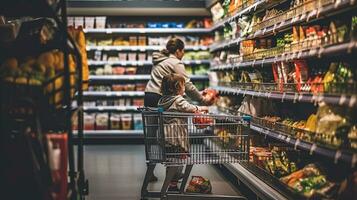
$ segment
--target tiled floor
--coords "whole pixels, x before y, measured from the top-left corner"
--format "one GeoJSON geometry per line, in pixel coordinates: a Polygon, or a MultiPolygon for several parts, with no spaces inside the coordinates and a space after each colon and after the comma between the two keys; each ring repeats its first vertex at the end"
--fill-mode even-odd
{"type": "MultiPolygon", "coordinates": [[[[104,146],[96,145],[85,146],[85,170],[86,176],[89,181],[89,195],[87,199],[92,200],[129,200],[140,199],[140,191],[146,168],[145,162],[144,145],[106,145],[104,146]]],[[[235,195],[238,193],[224,179],[216,169],[208,165],[197,165],[193,167],[191,175],[200,175],[210,179],[212,184],[214,194],[220,194],[235,195]]],[[[161,164],[155,168],[155,174],[159,177],[159,181],[155,184],[151,185],[150,189],[159,190],[165,175],[165,169],[161,164]]]]}

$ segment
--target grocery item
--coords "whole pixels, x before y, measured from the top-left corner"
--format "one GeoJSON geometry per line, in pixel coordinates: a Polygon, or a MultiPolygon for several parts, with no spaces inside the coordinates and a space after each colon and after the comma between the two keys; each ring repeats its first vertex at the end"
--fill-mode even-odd
{"type": "Polygon", "coordinates": [[[141,114],[135,114],[133,115],[134,123],[134,130],[142,130],[143,128],[143,123],[142,119],[143,121],[141,114]]]}
{"type": "Polygon", "coordinates": [[[130,114],[121,114],[121,121],[122,125],[121,123],[122,130],[131,130],[132,128],[132,115],[130,114]]]}
{"type": "Polygon", "coordinates": [[[109,118],[107,113],[98,113],[100,114],[96,114],[95,120],[96,126],[96,130],[108,130],[109,128],[108,129],[109,122],[109,118]]]}
{"type": "Polygon", "coordinates": [[[192,176],[191,181],[190,181],[188,186],[187,187],[186,192],[191,193],[200,193],[207,194],[211,193],[212,189],[212,188],[211,184],[209,180],[200,176],[192,176]]]}
{"type": "Polygon", "coordinates": [[[110,126],[111,130],[120,130],[121,126],[121,118],[119,114],[111,114],[110,119],[110,126]]]}
{"type": "Polygon", "coordinates": [[[213,124],[214,122],[213,118],[209,116],[210,115],[205,116],[201,114],[197,115],[199,116],[194,116],[192,121],[196,128],[201,129],[203,129],[213,124]]]}
{"type": "Polygon", "coordinates": [[[84,114],[83,118],[84,120],[84,130],[95,130],[95,115],[93,114],[84,114]]]}

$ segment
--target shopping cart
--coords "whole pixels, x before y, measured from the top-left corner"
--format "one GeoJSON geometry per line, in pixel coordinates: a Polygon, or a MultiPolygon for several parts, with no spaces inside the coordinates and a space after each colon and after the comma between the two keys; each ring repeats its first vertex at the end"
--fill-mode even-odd
{"type": "Polygon", "coordinates": [[[166,199],[230,199],[234,200],[241,199],[246,199],[245,197],[237,196],[190,194],[184,192],[185,187],[194,164],[213,164],[236,163],[249,160],[249,125],[250,119],[247,117],[207,114],[201,114],[165,112],[159,109],[147,108],[140,108],[143,119],[145,143],[145,149],[147,164],[147,169],[141,192],[141,199],[155,198],[166,199]],[[150,179],[153,175],[154,167],[159,163],[165,165],[167,169],[165,179],[161,191],[154,192],[147,189],[150,179]],[[181,184],[178,192],[168,192],[169,185],[174,176],[183,169],[186,165],[181,184]]]}

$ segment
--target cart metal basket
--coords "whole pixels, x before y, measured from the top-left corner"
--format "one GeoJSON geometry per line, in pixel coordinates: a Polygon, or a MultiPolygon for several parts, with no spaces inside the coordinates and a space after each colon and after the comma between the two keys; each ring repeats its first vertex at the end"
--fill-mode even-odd
{"type": "Polygon", "coordinates": [[[145,148],[147,164],[147,170],[141,193],[143,199],[150,198],[173,199],[213,199],[246,199],[243,197],[237,197],[217,195],[193,195],[184,194],[184,190],[192,168],[194,164],[214,164],[235,163],[249,160],[249,128],[250,118],[248,117],[208,114],[165,112],[159,109],[147,108],[139,108],[142,113],[144,128],[145,148]],[[157,163],[164,164],[167,168],[166,177],[160,192],[148,192],[147,187],[150,179],[153,175],[153,171],[157,163]],[[186,166],[180,189],[176,194],[170,194],[167,190],[170,182],[178,171],[182,170],[183,166],[186,166]]]}

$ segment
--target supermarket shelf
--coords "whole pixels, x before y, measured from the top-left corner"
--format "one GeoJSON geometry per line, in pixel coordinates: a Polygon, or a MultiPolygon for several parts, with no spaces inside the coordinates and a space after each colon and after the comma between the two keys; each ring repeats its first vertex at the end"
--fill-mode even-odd
{"type": "MultiPolygon", "coordinates": [[[[316,19],[322,19],[326,17],[326,15],[332,15],[342,10],[340,9],[350,8],[354,6],[356,2],[353,0],[344,0],[338,1],[336,0],[334,4],[330,4],[316,10],[314,10],[305,14],[294,17],[293,18],[278,22],[271,26],[256,31],[245,39],[252,39],[258,37],[267,36],[273,34],[275,34],[287,28],[300,23],[304,22],[308,22],[315,18],[316,19]]],[[[268,20],[272,20],[274,19],[270,19],[268,20]]]]}
{"type": "Polygon", "coordinates": [[[357,153],[353,153],[345,151],[340,150],[332,149],[318,145],[314,143],[312,143],[297,139],[293,137],[283,133],[278,133],[280,132],[270,130],[267,128],[259,126],[260,125],[251,124],[251,129],[272,138],[279,140],[283,142],[291,145],[295,147],[293,148],[298,148],[303,150],[308,151],[312,154],[320,155],[330,159],[334,160],[335,163],[342,162],[349,164],[350,164],[353,168],[357,162],[357,153]]]}
{"type": "Polygon", "coordinates": [[[291,52],[287,52],[281,55],[274,57],[265,58],[256,60],[239,62],[230,64],[214,66],[210,66],[212,70],[220,70],[233,69],[247,67],[262,66],[268,64],[272,64],[277,62],[286,61],[291,61],[295,59],[304,59],[316,57],[320,57],[326,55],[336,54],[345,52],[350,53],[354,50],[357,49],[357,42],[355,41],[351,41],[351,42],[334,45],[326,47],[317,47],[299,51],[291,52]]]}
{"type": "Polygon", "coordinates": [[[91,100],[108,99],[116,99],[122,97],[144,97],[144,92],[142,91],[84,91],[83,94],[83,99],[86,100],[91,100]]]}
{"type": "MultiPolygon", "coordinates": [[[[114,51],[142,51],[142,52],[146,51],[150,51],[150,50],[154,51],[158,51],[165,48],[164,46],[159,46],[155,45],[157,46],[87,46],[86,49],[87,51],[94,50],[114,51]]],[[[192,50],[196,51],[201,50],[208,50],[209,48],[208,46],[198,45],[196,46],[186,46],[185,49],[186,51],[190,51],[192,50]]]]}
{"type": "Polygon", "coordinates": [[[237,12],[231,16],[225,18],[214,24],[212,28],[212,31],[219,28],[241,16],[249,13],[252,12],[256,11],[257,7],[261,6],[267,2],[269,1],[264,0],[260,0],[249,6],[240,11],[237,12]]]}
{"type": "Polygon", "coordinates": [[[119,65],[126,66],[128,65],[133,66],[137,66],[152,65],[152,61],[146,61],[148,60],[142,61],[102,61],[88,60],[88,65],[92,66],[99,65],[119,65]]]}
{"type": "MultiPolygon", "coordinates": [[[[150,80],[151,75],[90,75],[89,78],[90,83],[102,83],[108,81],[111,83],[114,83],[114,81],[121,81],[119,82],[126,81],[146,81],[150,80]]],[[[207,81],[208,79],[208,75],[190,75],[190,79],[193,81],[207,81]]]]}
{"type": "MultiPolygon", "coordinates": [[[[92,66],[99,65],[117,65],[128,66],[126,65],[135,66],[143,66],[152,65],[152,61],[147,60],[143,61],[99,61],[89,60],[87,64],[92,66]]],[[[198,65],[203,64],[207,65],[210,64],[210,60],[183,60],[182,62],[187,65],[198,65]]]]}
{"type": "Polygon", "coordinates": [[[288,199],[279,192],[270,186],[248,170],[241,164],[239,163],[226,163],[228,164],[223,164],[224,167],[233,174],[242,182],[254,192],[259,198],[259,199],[266,200],[286,200],[288,199]]]}
{"type": "Polygon", "coordinates": [[[228,48],[236,46],[238,46],[240,42],[244,40],[244,38],[237,38],[237,39],[225,41],[223,42],[217,42],[211,45],[209,49],[210,49],[210,52],[213,52],[219,50],[228,48]]]}
{"type": "MultiPolygon", "coordinates": [[[[252,34],[244,38],[239,38],[232,41],[228,41],[220,42],[215,43],[210,46],[210,51],[212,52],[223,49],[231,47],[238,46],[240,42],[244,40],[253,39],[259,37],[263,37],[278,33],[285,30],[287,28],[292,26],[303,22],[307,22],[314,18],[319,19],[323,19],[327,15],[331,15],[343,9],[354,7],[356,3],[354,0],[343,0],[341,1],[336,1],[336,3],[324,7],[318,10],[319,11],[315,10],[307,14],[296,17],[280,22],[276,23],[272,26],[257,30],[252,34]]],[[[229,22],[230,20],[226,21],[229,22]]]]}
{"type": "MultiPolygon", "coordinates": [[[[143,130],[84,130],[84,139],[95,138],[103,138],[101,139],[109,138],[128,139],[143,139],[144,137],[143,130]]],[[[77,131],[73,131],[74,135],[77,136],[77,131]]]]}
{"type": "Polygon", "coordinates": [[[337,95],[319,94],[305,93],[283,92],[256,91],[241,89],[237,88],[233,88],[221,86],[214,86],[213,88],[223,93],[231,94],[236,95],[248,95],[256,97],[276,99],[283,101],[304,102],[308,102],[313,103],[322,101],[329,104],[353,107],[357,106],[357,95],[337,95]]]}
{"type": "Polygon", "coordinates": [[[84,113],[85,112],[140,112],[136,109],[138,109],[138,106],[94,106],[96,107],[83,106],[84,113]]]}
{"type": "Polygon", "coordinates": [[[85,34],[86,33],[103,33],[107,34],[118,33],[122,33],[122,34],[126,33],[130,34],[147,33],[171,33],[175,34],[182,33],[192,33],[196,34],[201,33],[205,33],[207,34],[211,32],[211,29],[201,28],[191,28],[193,29],[185,28],[103,28],[101,29],[84,29],[85,34]]]}
{"type": "MultiPolygon", "coordinates": [[[[245,168],[241,165],[247,162],[245,161],[240,162],[242,163],[227,163],[223,164],[224,167],[233,174],[241,181],[253,191],[260,199],[267,200],[287,200],[287,198],[286,198],[277,191],[268,185],[260,179],[245,168]]],[[[206,146],[211,148],[214,147],[214,149],[219,149],[221,148],[217,145],[211,146],[214,144],[211,144],[206,146]]],[[[206,144],[205,141],[204,144],[206,144]]]]}

